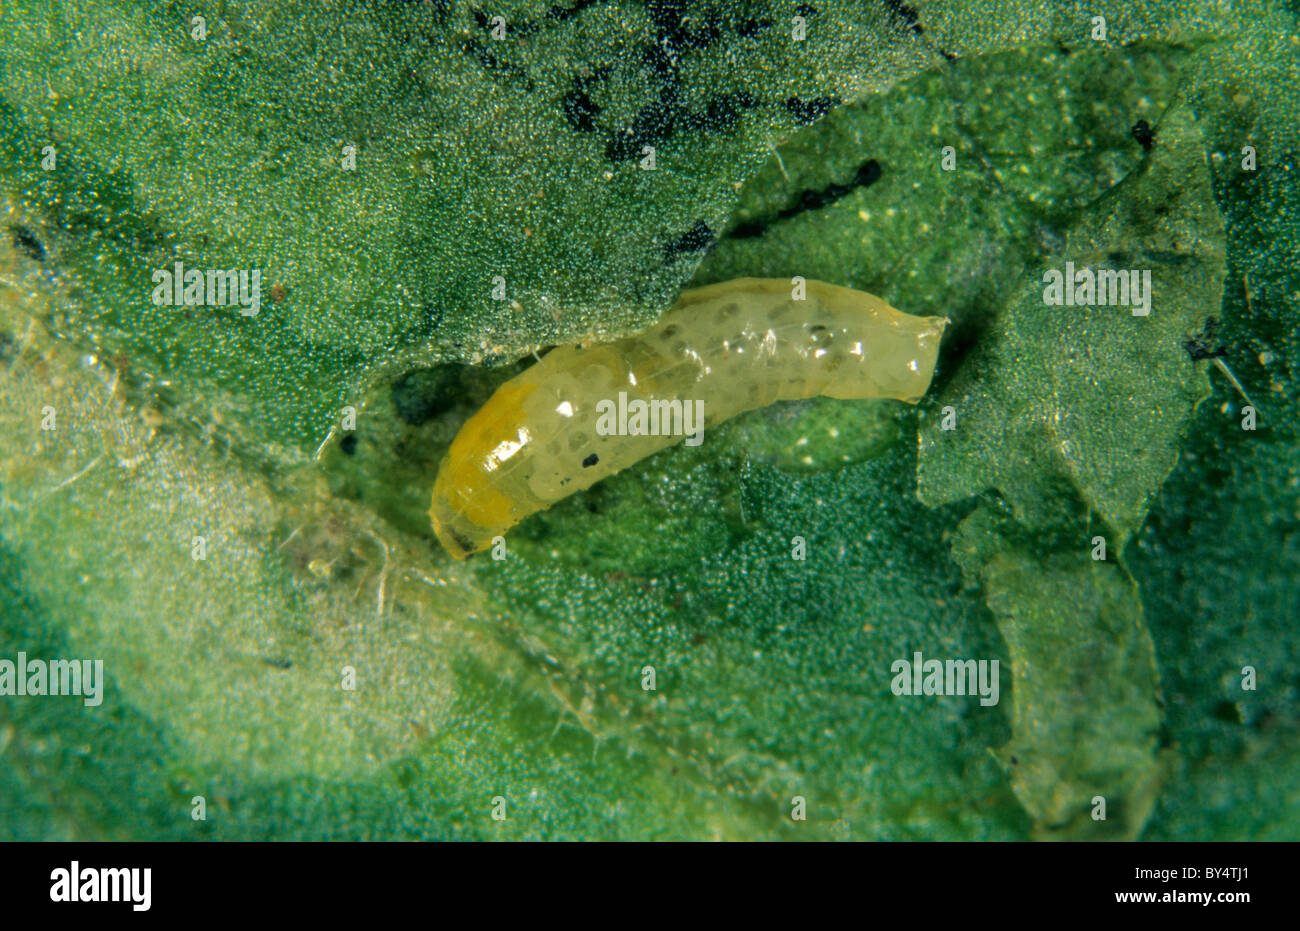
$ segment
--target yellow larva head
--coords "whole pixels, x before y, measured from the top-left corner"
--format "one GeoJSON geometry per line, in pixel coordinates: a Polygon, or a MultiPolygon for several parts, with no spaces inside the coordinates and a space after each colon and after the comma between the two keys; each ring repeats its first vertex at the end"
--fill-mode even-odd
{"type": "Polygon", "coordinates": [[[460,560],[489,546],[493,537],[503,533],[522,518],[518,501],[503,491],[495,473],[530,441],[522,403],[536,388],[535,384],[512,381],[501,386],[485,406],[466,422],[456,437],[443,460],[434,486],[430,513],[435,533],[449,553],[460,560]]]}

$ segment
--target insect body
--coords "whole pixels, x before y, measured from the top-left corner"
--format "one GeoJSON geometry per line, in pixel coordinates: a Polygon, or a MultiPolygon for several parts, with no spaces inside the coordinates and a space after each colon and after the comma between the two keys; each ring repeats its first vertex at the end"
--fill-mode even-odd
{"type": "Polygon", "coordinates": [[[806,282],[806,295],[797,301],[788,279],[740,279],[687,291],[658,324],[637,335],[609,343],[556,348],[535,365],[504,384],[463,426],[442,462],[433,490],[431,515],[434,530],[446,549],[458,559],[488,547],[493,539],[528,516],[684,438],[684,433],[712,426],[740,413],[779,401],[821,396],[844,399],[892,398],[914,403],[928,390],[946,318],[906,316],[871,294],[814,281],[806,282]],[[692,424],[692,413],[702,413],[702,424],[692,424]],[[625,416],[639,404],[642,416],[625,416]]]}

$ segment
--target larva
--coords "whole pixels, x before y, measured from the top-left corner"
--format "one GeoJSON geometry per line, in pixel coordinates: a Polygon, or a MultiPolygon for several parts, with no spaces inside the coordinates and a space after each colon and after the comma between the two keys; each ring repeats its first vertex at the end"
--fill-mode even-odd
{"type": "Polygon", "coordinates": [[[789,279],[740,279],[684,292],[675,306],[654,326],[640,334],[609,343],[556,348],[529,369],[501,385],[487,403],[464,424],[443,459],[433,489],[431,515],[434,531],[447,550],[458,559],[488,547],[493,539],[527,517],[682,439],[681,430],[665,436],[663,427],[681,428],[703,402],[703,428],[777,401],[822,396],[844,399],[892,398],[915,403],[929,387],[946,318],[905,315],[871,294],[809,280],[799,301],[789,279]],[[609,406],[618,404],[623,392],[629,407],[641,400],[664,417],[660,435],[611,435],[598,429],[598,421],[610,425],[609,406]]]}

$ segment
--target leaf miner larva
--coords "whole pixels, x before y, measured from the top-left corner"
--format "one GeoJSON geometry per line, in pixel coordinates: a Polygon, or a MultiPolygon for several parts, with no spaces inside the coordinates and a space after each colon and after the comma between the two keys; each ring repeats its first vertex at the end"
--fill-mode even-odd
{"type": "Polygon", "coordinates": [[[703,428],[777,401],[822,396],[841,399],[893,398],[915,404],[929,387],[946,318],[905,315],[872,294],[809,280],[804,300],[793,300],[790,280],[744,278],[686,291],[658,323],[644,332],[608,343],[556,348],[527,370],[508,381],[462,427],[443,459],[434,485],[430,515],[438,539],[457,560],[483,549],[516,523],[684,438],[680,428],[703,401],[703,428]],[[621,392],[632,401],[654,402],[673,433],[619,435],[597,430],[599,403],[617,403],[621,392]]]}

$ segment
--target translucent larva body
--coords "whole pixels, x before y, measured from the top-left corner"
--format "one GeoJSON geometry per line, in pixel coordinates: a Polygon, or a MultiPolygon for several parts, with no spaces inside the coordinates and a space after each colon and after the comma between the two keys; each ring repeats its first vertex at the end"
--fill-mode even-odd
{"type": "Polygon", "coordinates": [[[492,539],[532,514],[683,439],[683,435],[603,435],[597,428],[601,401],[606,412],[623,392],[629,400],[703,402],[703,427],[710,427],[742,412],[780,401],[822,396],[844,399],[892,398],[914,403],[928,390],[946,318],[906,316],[871,294],[809,280],[802,300],[796,300],[790,279],[740,279],[687,291],[657,325],[635,336],[604,344],[555,348],[534,366],[504,384],[462,428],[442,462],[433,490],[431,517],[436,534],[449,552],[459,559],[490,546],[492,539]]]}

